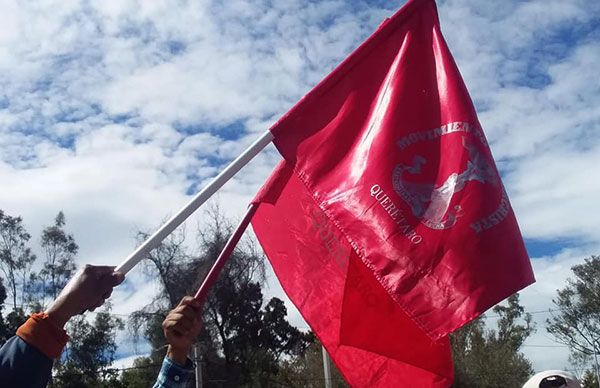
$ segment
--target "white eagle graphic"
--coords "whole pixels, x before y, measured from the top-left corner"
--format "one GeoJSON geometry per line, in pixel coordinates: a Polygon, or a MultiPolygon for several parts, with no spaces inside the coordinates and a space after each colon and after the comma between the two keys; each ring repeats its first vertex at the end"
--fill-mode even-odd
{"type": "Polygon", "coordinates": [[[463,210],[460,205],[456,205],[453,209],[449,210],[450,203],[455,193],[460,192],[469,181],[477,181],[483,183],[489,183],[495,186],[498,185],[499,179],[493,167],[479,151],[463,137],[462,142],[468,153],[469,157],[465,171],[459,173],[455,172],[449,175],[445,182],[438,187],[433,183],[415,183],[405,179],[407,174],[417,175],[422,173],[421,166],[428,161],[420,155],[415,156],[411,165],[398,164],[393,171],[393,180],[394,190],[410,207],[413,213],[425,225],[433,229],[446,229],[452,227],[462,214],[463,210]]]}

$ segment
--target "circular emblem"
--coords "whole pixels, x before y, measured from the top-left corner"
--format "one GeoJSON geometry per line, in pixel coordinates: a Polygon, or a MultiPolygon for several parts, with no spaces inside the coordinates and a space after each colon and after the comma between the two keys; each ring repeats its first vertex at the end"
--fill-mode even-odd
{"type": "MultiPolygon", "coordinates": [[[[461,137],[462,149],[445,152],[453,159],[452,166],[459,166],[441,181],[439,181],[439,168],[425,169],[429,159],[423,154],[416,153],[410,164],[400,163],[395,166],[392,175],[393,189],[408,206],[414,216],[419,219],[421,223],[430,228],[438,230],[452,228],[464,213],[465,209],[459,204],[453,204],[453,199],[455,195],[463,190],[468,182],[475,181],[488,185],[499,187],[499,178],[492,160],[488,154],[481,152],[478,145],[473,143],[473,138],[479,140],[483,146],[488,147],[483,134],[479,128],[465,123],[452,123],[433,130],[410,134],[396,143],[402,150],[414,143],[428,140],[432,141],[450,133],[458,133],[461,137]]],[[[438,167],[447,162],[443,159],[434,162],[438,167]]],[[[438,147],[443,150],[443,144],[438,147]]]]}

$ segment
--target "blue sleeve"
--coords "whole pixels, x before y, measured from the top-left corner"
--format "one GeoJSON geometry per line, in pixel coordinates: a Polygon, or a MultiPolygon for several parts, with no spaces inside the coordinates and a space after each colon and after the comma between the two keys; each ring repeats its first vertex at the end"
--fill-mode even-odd
{"type": "Polygon", "coordinates": [[[195,366],[191,360],[187,359],[186,364],[183,366],[174,362],[167,357],[165,357],[163,361],[162,366],[157,379],[153,387],[154,388],[190,388],[194,386],[195,381],[194,368],[195,366]]]}
{"type": "Polygon", "coordinates": [[[51,375],[53,361],[34,347],[30,345],[18,336],[12,336],[0,349],[0,387],[42,388],[46,386],[51,375]]]}

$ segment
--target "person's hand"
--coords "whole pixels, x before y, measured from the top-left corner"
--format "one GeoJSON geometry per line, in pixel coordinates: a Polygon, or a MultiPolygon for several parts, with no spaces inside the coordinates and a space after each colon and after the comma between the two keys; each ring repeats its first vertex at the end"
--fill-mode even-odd
{"type": "Polygon", "coordinates": [[[169,346],[167,353],[168,357],[175,362],[184,365],[192,344],[198,335],[201,329],[201,303],[192,297],[186,296],[181,301],[177,307],[170,311],[162,324],[163,331],[167,342],[169,346]]]}
{"type": "Polygon", "coordinates": [[[51,304],[46,312],[51,320],[60,327],[63,327],[70,318],[87,310],[93,311],[95,308],[100,307],[111,294],[114,287],[123,282],[124,275],[114,271],[114,266],[99,266],[87,265],[77,272],[71,279],[55,300],[51,304]]]}

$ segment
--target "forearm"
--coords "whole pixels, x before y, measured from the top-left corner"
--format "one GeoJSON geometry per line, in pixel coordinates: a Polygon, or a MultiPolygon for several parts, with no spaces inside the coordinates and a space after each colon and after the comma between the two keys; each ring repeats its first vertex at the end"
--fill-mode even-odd
{"type": "Polygon", "coordinates": [[[58,299],[52,302],[52,303],[45,312],[54,325],[59,328],[63,328],[69,320],[73,315],[65,306],[64,300],[58,299]]]}

